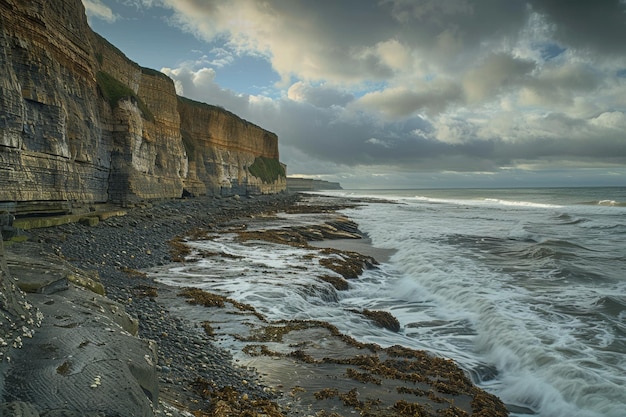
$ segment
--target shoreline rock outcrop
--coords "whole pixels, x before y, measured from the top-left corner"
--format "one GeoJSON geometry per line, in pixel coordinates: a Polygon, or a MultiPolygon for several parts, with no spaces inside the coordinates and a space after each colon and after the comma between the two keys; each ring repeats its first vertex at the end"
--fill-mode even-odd
{"type": "Polygon", "coordinates": [[[0,319],[2,323],[0,359],[0,415],[15,416],[39,416],[41,412],[62,415],[115,415],[154,416],[154,411],[158,406],[159,391],[157,371],[157,350],[154,342],[137,337],[138,321],[126,314],[124,306],[105,297],[100,283],[56,256],[45,253],[37,243],[21,243],[8,249],[6,255],[0,241],[0,287],[3,297],[0,301],[0,319]],[[5,333],[5,326],[15,330],[5,333]]]}
{"type": "Polygon", "coordinates": [[[184,195],[231,195],[264,194],[284,191],[286,187],[285,168],[279,161],[277,136],[219,107],[196,102],[177,96],[173,80],[158,71],[142,67],[128,59],[121,51],[89,28],[81,0],[34,1],[1,0],[0,5],[0,171],[0,209],[16,214],[67,213],[82,205],[107,202],[126,204],[155,199],[179,198],[184,195]],[[256,165],[271,166],[270,170],[255,170],[256,165]]]}
{"type": "Polygon", "coordinates": [[[293,203],[297,195],[281,194],[245,198],[207,198],[167,200],[135,207],[120,217],[112,216],[93,226],[75,222],[28,231],[28,241],[10,241],[6,251],[0,238],[0,416],[36,417],[49,415],[80,416],[118,415],[150,416],[159,415],[186,416],[190,414],[177,410],[201,406],[200,399],[187,388],[196,375],[211,378],[225,386],[247,380],[250,393],[264,394],[262,389],[252,383],[254,376],[251,372],[237,368],[225,351],[214,346],[193,327],[153,300],[167,291],[136,270],[170,261],[169,240],[186,229],[203,225],[207,227],[237,216],[257,214],[293,203]]]}

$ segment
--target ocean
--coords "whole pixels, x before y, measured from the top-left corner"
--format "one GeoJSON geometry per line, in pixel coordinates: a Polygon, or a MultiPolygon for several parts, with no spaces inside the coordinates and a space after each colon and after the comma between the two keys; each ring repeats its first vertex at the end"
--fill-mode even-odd
{"type": "MultiPolygon", "coordinates": [[[[626,415],[626,188],[540,188],[528,189],[364,190],[327,191],[325,195],[361,199],[361,206],[343,210],[371,240],[371,245],[386,254],[378,268],[367,271],[345,291],[338,291],[316,278],[324,267],[306,257],[306,250],[262,241],[237,242],[232,234],[217,235],[212,239],[191,243],[198,250],[227,253],[232,257],[205,258],[196,263],[172,266],[154,276],[170,285],[193,286],[220,293],[253,306],[270,319],[313,319],[331,322],[343,332],[363,342],[373,342],[384,346],[401,345],[453,359],[466,370],[478,386],[502,398],[514,416],[565,417],[622,417],[626,415]],[[354,312],[354,308],[390,311],[400,322],[402,330],[396,333],[376,327],[354,312]]],[[[316,222],[315,215],[281,214],[279,220],[294,223],[316,222]]]]}

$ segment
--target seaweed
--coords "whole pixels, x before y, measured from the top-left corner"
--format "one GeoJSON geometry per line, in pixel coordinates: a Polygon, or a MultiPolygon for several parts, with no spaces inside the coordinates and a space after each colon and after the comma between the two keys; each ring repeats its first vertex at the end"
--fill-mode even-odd
{"type": "Polygon", "coordinates": [[[276,182],[280,178],[286,177],[286,173],[284,165],[280,163],[278,159],[262,157],[256,157],[252,165],[249,166],[248,171],[254,176],[261,179],[265,183],[271,183],[276,182]]]}

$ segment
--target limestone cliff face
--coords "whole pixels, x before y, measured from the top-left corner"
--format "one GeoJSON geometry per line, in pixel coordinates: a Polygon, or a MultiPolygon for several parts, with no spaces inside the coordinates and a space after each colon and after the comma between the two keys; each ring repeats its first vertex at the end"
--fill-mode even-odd
{"type": "Polygon", "coordinates": [[[191,192],[204,192],[203,186],[209,194],[227,194],[272,193],[286,189],[284,170],[275,180],[253,175],[250,170],[257,160],[278,160],[278,140],[276,135],[248,122],[221,108],[179,97],[179,113],[181,117],[181,130],[189,158],[189,175],[185,187],[191,192]],[[202,184],[198,189],[198,183],[202,184]]]}
{"type": "Polygon", "coordinates": [[[245,121],[233,114],[214,106],[191,106],[187,100],[177,98],[172,80],[157,71],[142,68],[128,59],[116,48],[89,29],[81,0],[0,0],[0,207],[19,213],[42,211],[67,211],[79,204],[109,201],[126,203],[139,200],[181,197],[184,189],[193,194],[229,194],[278,192],[285,189],[285,175],[270,180],[252,175],[249,169],[259,157],[278,161],[278,143],[275,135],[245,121]]]}
{"type": "Polygon", "coordinates": [[[95,87],[93,54],[84,34],[89,31],[82,7],[65,2],[1,0],[0,8],[0,201],[102,201],[107,199],[107,186],[109,167],[108,151],[102,133],[98,95],[95,87]]]}
{"type": "Polygon", "coordinates": [[[177,110],[177,99],[173,81],[162,73],[142,68],[128,60],[120,52],[101,37],[94,35],[93,42],[98,63],[98,88],[105,96],[113,94],[103,106],[104,120],[107,124],[105,131],[109,136],[111,168],[109,178],[109,196],[112,201],[132,202],[134,200],[181,197],[183,190],[183,182],[187,174],[188,159],[183,146],[180,128],[180,117],[177,110]],[[116,88],[128,88],[129,96],[123,94],[118,102],[114,93],[107,91],[116,88]]]}

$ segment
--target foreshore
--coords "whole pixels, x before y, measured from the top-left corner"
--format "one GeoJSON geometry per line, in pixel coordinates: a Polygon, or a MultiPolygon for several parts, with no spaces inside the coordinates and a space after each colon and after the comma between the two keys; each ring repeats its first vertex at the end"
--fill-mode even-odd
{"type": "MultiPolygon", "coordinates": [[[[139,401],[134,406],[142,412],[127,415],[321,415],[349,415],[355,412],[370,416],[419,415],[465,415],[501,416],[507,413],[499,400],[475,387],[452,362],[400,347],[386,349],[360,343],[338,333],[334,327],[325,323],[268,323],[250,307],[217,295],[200,292],[181,297],[181,289],[160,284],[144,273],[147,269],[166,265],[177,259],[185,260],[185,236],[200,236],[208,231],[217,233],[245,225],[268,213],[289,210],[331,212],[347,204],[359,204],[344,201],[311,208],[300,193],[247,198],[200,198],[166,201],[127,208],[124,216],[112,217],[93,225],[75,223],[30,231],[29,242],[7,249],[10,255],[21,245],[37,243],[44,252],[55,254],[76,268],[98,276],[108,298],[122,306],[131,317],[138,319],[138,337],[156,342],[133,348],[154,350],[154,359],[146,353],[144,362],[153,362],[154,376],[147,370],[131,372],[149,399],[149,410],[139,401]],[[256,369],[238,366],[231,352],[218,346],[210,322],[233,322],[224,326],[223,337],[230,329],[251,327],[254,320],[258,321],[257,328],[236,336],[248,341],[245,354],[256,369]],[[311,387],[277,382],[280,370],[296,367],[316,375],[311,387]],[[333,358],[321,357],[322,352],[304,342],[303,336],[332,340],[337,351],[333,358]],[[200,320],[190,321],[179,312],[191,310],[200,320]],[[293,347],[299,331],[302,337],[298,347],[293,347]],[[270,329],[274,337],[262,338],[270,329]],[[156,386],[150,386],[150,379],[158,379],[156,386]]],[[[317,229],[299,229],[278,237],[270,233],[253,236],[286,244],[307,244],[307,240],[329,237],[342,238],[359,230],[329,232],[327,225],[317,229]]],[[[8,387],[10,401],[35,400],[26,393],[30,385],[8,387]]],[[[350,270],[358,264],[366,268],[375,261],[366,253],[347,256],[350,270]]],[[[56,372],[71,374],[71,361],[52,356],[56,372]]],[[[367,244],[366,239],[354,246],[348,241],[336,240],[335,250],[348,252],[367,244]]],[[[44,296],[35,295],[49,314],[54,314],[44,296]]],[[[80,415],[90,415],[109,411],[98,409],[94,409],[80,415]]],[[[91,392],[95,392],[100,386],[94,383],[91,392]]],[[[374,257],[387,254],[373,251],[374,257]]]]}

